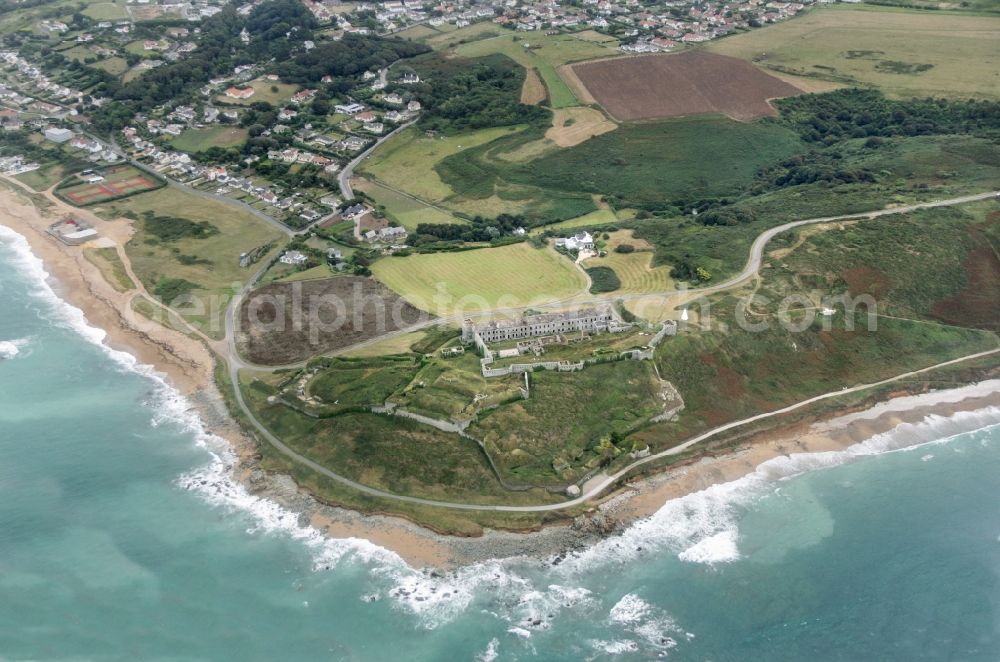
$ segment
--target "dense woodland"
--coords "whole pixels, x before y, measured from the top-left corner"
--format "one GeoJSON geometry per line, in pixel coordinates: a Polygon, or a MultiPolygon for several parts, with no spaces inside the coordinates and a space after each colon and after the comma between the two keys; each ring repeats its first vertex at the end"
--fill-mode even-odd
{"type": "Polygon", "coordinates": [[[505,56],[496,55],[473,59],[452,58],[448,59],[434,55],[415,60],[411,64],[422,78],[422,83],[416,87],[415,92],[425,106],[420,125],[427,130],[456,131],[521,124],[547,124],[550,119],[549,111],[540,107],[520,103],[520,93],[526,73],[522,67],[505,56]]]}
{"type": "Polygon", "coordinates": [[[991,101],[931,99],[888,100],[878,91],[853,88],[822,94],[809,94],[775,101],[781,112],[781,121],[795,129],[806,142],[830,145],[848,138],[908,136],[961,133],[977,133],[1000,130],[1000,102],[991,101]]]}
{"type": "MultiPolygon", "coordinates": [[[[412,57],[430,51],[427,46],[396,38],[382,38],[348,34],[339,41],[321,42],[312,50],[297,54],[293,59],[279,64],[278,72],[284,81],[315,87],[326,74],[336,78],[357,80],[364,72],[381,69],[400,59],[412,57]]],[[[349,84],[345,89],[334,91],[345,92],[351,88],[349,84]]]]}
{"type": "Polygon", "coordinates": [[[512,234],[515,229],[528,226],[528,221],[520,215],[501,214],[493,219],[488,219],[481,216],[474,217],[469,224],[435,224],[421,223],[417,225],[415,237],[411,238],[412,243],[418,246],[443,241],[483,242],[497,240],[503,236],[512,234]]]}

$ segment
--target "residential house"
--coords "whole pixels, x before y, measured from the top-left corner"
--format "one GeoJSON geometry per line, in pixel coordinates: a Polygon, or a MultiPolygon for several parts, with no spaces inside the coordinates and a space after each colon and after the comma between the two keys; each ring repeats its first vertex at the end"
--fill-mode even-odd
{"type": "Polygon", "coordinates": [[[235,86],[226,89],[224,94],[228,97],[238,99],[247,99],[251,97],[256,93],[253,87],[248,87],[240,88],[235,86]]]}
{"type": "Polygon", "coordinates": [[[582,231],[573,236],[565,238],[556,238],[555,243],[556,247],[563,248],[570,251],[589,250],[594,250],[594,242],[592,236],[587,231],[582,231]]]}
{"type": "Polygon", "coordinates": [[[291,250],[286,252],[278,259],[281,263],[294,266],[300,266],[306,264],[308,261],[308,256],[297,250],[291,250]]]}

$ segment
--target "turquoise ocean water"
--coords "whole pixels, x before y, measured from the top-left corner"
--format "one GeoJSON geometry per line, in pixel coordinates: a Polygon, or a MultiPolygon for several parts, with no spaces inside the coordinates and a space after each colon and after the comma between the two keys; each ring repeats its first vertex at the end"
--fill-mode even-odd
{"type": "Polygon", "coordinates": [[[53,295],[22,238],[0,227],[0,440],[0,659],[341,660],[641,659],[709,660],[1000,660],[1000,429],[1000,411],[983,411],[906,427],[848,451],[773,461],[750,477],[675,501],[625,534],[553,564],[525,559],[473,566],[438,577],[410,568],[391,553],[361,541],[323,541],[272,504],[252,498],[228,480],[226,447],[205,433],[180,397],[132,359],[100,345],[101,334],[53,295]]]}

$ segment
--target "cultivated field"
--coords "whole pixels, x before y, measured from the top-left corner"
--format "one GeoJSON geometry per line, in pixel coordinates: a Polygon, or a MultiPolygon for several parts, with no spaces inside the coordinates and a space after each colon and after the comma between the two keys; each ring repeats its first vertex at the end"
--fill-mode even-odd
{"type": "Polygon", "coordinates": [[[139,193],[156,189],[163,186],[163,182],[129,165],[121,165],[107,168],[100,172],[104,175],[104,181],[93,183],[72,183],[79,180],[75,178],[69,182],[69,185],[58,188],[57,193],[60,197],[77,206],[85,206],[107,202],[139,193]]]}
{"type": "Polygon", "coordinates": [[[548,91],[549,104],[553,109],[580,105],[580,102],[556,71],[560,65],[616,55],[616,42],[602,43],[577,38],[572,35],[548,35],[534,33],[514,38],[507,34],[458,45],[453,51],[459,56],[472,58],[497,53],[506,55],[529,70],[536,68],[548,91]]]}
{"type": "Polygon", "coordinates": [[[575,65],[573,70],[593,97],[615,118],[621,120],[643,120],[709,113],[719,113],[741,121],[777,114],[767,99],[798,95],[801,90],[760,70],[743,60],[715,55],[699,51],[689,51],[675,54],[613,59],[575,65]]]}
{"type": "Polygon", "coordinates": [[[379,283],[367,278],[345,276],[297,283],[273,283],[256,289],[244,301],[240,311],[240,330],[239,345],[241,353],[254,362],[266,365],[278,365],[293,362],[352,345],[384,333],[393,331],[418,321],[422,314],[379,283]],[[291,321],[295,314],[302,314],[304,323],[296,325],[291,321]],[[295,309],[296,301],[302,302],[298,313],[295,309]]]}
{"type": "Polygon", "coordinates": [[[449,313],[463,306],[469,311],[536,304],[562,299],[580,293],[586,282],[580,271],[565,258],[550,249],[536,249],[524,243],[495,248],[488,248],[449,253],[422,254],[398,258],[385,258],[372,265],[372,271],[376,278],[418,307],[440,315],[449,313]]]}
{"type": "Polygon", "coordinates": [[[882,8],[837,5],[814,9],[802,16],[764,28],[710,42],[706,47],[711,52],[752,60],[759,65],[781,72],[847,84],[875,86],[896,97],[928,96],[1000,98],[1000,17],[967,15],[941,11],[910,11],[882,8]]]}
{"type": "Polygon", "coordinates": [[[543,82],[535,68],[527,68],[524,82],[522,86],[520,102],[524,104],[537,105],[543,102],[547,97],[547,92],[543,82]]]}
{"type": "Polygon", "coordinates": [[[110,57],[95,63],[92,66],[115,76],[122,76],[129,68],[127,61],[121,57],[110,57]]]}
{"type": "Polygon", "coordinates": [[[595,136],[612,131],[617,128],[617,124],[608,119],[605,115],[596,109],[585,107],[556,109],[553,113],[553,126],[547,130],[545,136],[559,147],[570,147],[581,143],[595,136]]]}
{"type": "Polygon", "coordinates": [[[229,147],[241,145],[246,141],[248,134],[247,129],[219,125],[200,129],[188,128],[170,142],[175,149],[192,153],[203,151],[213,147],[229,147]]]}

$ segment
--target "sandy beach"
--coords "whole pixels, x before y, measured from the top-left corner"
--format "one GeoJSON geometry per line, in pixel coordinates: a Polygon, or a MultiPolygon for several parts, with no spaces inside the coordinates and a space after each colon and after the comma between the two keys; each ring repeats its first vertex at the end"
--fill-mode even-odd
{"type": "Polygon", "coordinates": [[[133,232],[128,220],[106,221],[84,210],[71,208],[49,197],[50,206],[42,212],[23,194],[0,188],[0,223],[23,235],[52,276],[57,294],[84,312],[90,323],[106,331],[106,344],[128,352],[160,372],[196,406],[207,427],[231,443],[241,459],[235,476],[254,493],[268,497],[299,514],[301,519],[334,538],[362,538],[396,552],[410,564],[419,567],[447,567],[499,557],[528,555],[546,556],[587,545],[659,510],[667,501],[745,476],[767,460],[783,455],[841,450],[906,423],[917,423],[932,415],[949,417],[959,412],[1000,406],[1000,380],[991,380],[960,388],[895,398],[860,412],[854,412],[762,433],[724,454],[690,461],[650,478],[634,481],[573,521],[528,533],[488,531],[476,539],[442,536],[398,517],[369,515],[321,504],[299,489],[288,477],[266,474],[255,465],[255,442],[244,435],[228,414],[212,379],[214,360],[206,340],[160,326],[132,313],[129,302],[135,292],[117,292],[78,247],[64,246],[46,233],[46,227],[68,212],[90,221],[110,246],[123,247],[133,232]]]}

